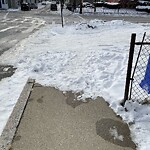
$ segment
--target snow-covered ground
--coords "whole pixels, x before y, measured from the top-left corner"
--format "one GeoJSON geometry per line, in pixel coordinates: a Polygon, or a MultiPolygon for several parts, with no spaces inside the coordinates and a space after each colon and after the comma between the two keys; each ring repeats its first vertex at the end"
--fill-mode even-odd
{"type": "MultiPolygon", "coordinates": [[[[102,15],[121,16],[137,16],[148,17],[149,15],[150,14],[144,11],[136,11],[136,9],[128,9],[122,8],[118,10],[119,9],[111,9],[104,7],[97,7],[96,9],[96,13],[94,13],[94,9],[95,8],[83,8],[83,13],[89,15],[87,14],[92,14],[93,12],[93,14],[102,15]]],[[[80,10],[80,8],[77,8],[76,11],[78,14],[80,10]]]]}
{"type": "MultiPolygon", "coordinates": [[[[63,91],[71,90],[75,92],[79,92],[84,93],[77,98],[80,100],[90,97],[94,99],[98,96],[102,96],[109,103],[111,108],[119,115],[123,118],[124,121],[131,124],[130,127],[133,141],[137,144],[139,150],[146,150],[150,149],[150,107],[146,105],[141,105],[135,102],[127,102],[126,106],[128,110],[127,113],[120,105],[120,103],[123,98],[126,74],[126,70],[131,33],[137,33],[137,41],[141,40],[144,32],[150,31],[150,25],[134,24],[122,21],[118,21],[104,22],[100,20],[91,20],[93,21],[75,24],[61,28],[61,25],[56,25],[54,24],[45,26],[25,40],[20,43],[14,48],[4,53],[0,58],[0,63],[14,65],[17,69],[14,75],[11,77],[3,79],[0,83],[0,132],[1,132],[24,86],[28,78],[36,79],[37,82],[45,86],[53,86],[63,91]]],[[[110,130],[110,131],[114,137],[120,137],[123,141],[123,138],[116,134],[115,129],[110,130]]]]}

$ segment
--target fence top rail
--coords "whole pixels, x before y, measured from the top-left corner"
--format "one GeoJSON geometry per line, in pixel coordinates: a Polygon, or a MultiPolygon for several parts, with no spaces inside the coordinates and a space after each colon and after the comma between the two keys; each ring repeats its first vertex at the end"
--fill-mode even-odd
{"type": "Polygon", "coordinates": [[[135,42],[136,45],[150,45],[150,42],[135,42]]]}

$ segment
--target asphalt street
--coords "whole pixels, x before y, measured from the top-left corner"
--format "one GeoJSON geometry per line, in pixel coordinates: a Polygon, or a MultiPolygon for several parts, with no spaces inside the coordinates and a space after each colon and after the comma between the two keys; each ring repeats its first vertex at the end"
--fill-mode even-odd
{"type": "Polygon", "coordinates": [[[1,12],[0,15],[1,15],[0,22],[0,46],[1,44],[0,51],[0,56],[4,51],[8,50],[14,46],[20,41],[25,38],[26,38],[32,33],[36,30],[39,29],[42,24],[44,24],[43,20],[36,18],[31,15],[30,15],[25,12],[26,13],[18,12],[1,12]]]}

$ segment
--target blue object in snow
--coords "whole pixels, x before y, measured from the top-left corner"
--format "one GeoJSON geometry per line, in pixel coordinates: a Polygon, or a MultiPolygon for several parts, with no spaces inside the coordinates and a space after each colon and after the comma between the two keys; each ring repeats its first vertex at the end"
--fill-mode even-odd
{"type": "Polygon", "coordinates": [[[150,93],[150,54],[149,57],[147,65],[145,74],[144,78],[139,85],[140,85],[141,88],[145,90],[149,95],[150,93]]]}

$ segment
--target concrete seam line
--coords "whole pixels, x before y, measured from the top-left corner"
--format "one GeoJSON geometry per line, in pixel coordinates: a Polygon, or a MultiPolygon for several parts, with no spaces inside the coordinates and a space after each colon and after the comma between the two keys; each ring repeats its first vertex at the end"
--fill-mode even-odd
{"type": "Polygon", "coordinates": [[[15,134],[18,126],[19,124],[23,113],[29,97],[35,82],[36,81],[32,79],[28,79],[28,80],[25,85],[22,92],[21,93],[19,98],[10,116],[2,133],[0,137],[0,150],[9,150],[11,148],[11,144],[15,134]]]}

